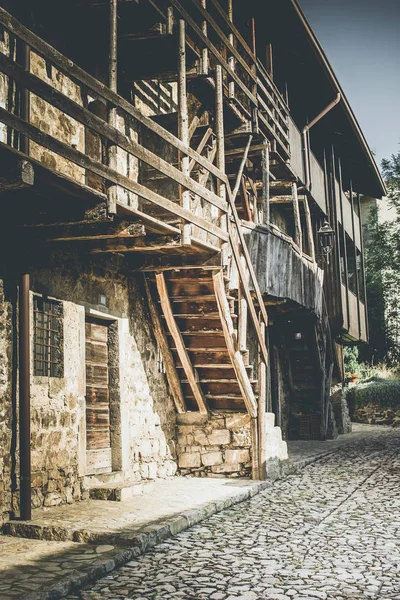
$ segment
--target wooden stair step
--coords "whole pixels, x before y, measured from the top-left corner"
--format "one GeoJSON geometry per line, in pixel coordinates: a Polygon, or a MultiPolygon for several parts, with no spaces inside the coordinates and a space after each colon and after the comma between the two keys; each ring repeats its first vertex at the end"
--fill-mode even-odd
{"type": "MultiPolygon", "coordinates": [[[[230,368],[231,366],[231,362],[226,345],[225,348],[220,349],[216,350],[212,348],[209,348],[203,351],[198,349],[191,352],[191,360],[192,364],[195,368],[203,366],[208,367],[211,365],[215,365],[218,367],[222,367],[225,365],[230,368]]],[[[176,349],[175,352],[173,352],[177,368],[182,368],[180,360],[176,353],[176,349]]]]}
{"type": "Polygon", "coordinates": [[[178,316],[175,320],[178,326],[182,333],[182,335],[187,334],[200,333],[213,331],[222,331],[222,325],[220,320],[211,320],[206,318],[190,319],[185,319],[178,316]]]}
{"type": "MultiPolygon", "coordinates": [[[[197,294],[195,295],[182,295],[170,296],[170,300],[173,302],[199,302],[216,301],[215,294],[197,294]]],[[[227,296],[227,300],[233,301],[236,299],[232,296],[227,296]]]]}

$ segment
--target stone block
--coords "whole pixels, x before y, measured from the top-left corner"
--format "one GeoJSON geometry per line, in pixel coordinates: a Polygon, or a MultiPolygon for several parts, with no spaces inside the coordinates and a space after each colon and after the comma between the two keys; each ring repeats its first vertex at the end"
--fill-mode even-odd
{"type": "Polygon", "coordinates": [[[56,493],[51,493],[46,495],[43,505],[47,507],[53,506],[56,506],[62,503],[62,499],[60,494],[56,493]]]}
{"type": "Polygon", "coordinates": [[[238,464],[227,464],[226,463],[219,465],[215,465],[211,467],[212,472],[216,474],[221,474],[235,472],[240,470],[240,465],[238,464]]]}
{"type": "Polygon", "coordinates": [[[207,436],[203,430],[199,429],[198,430],[194,430],[193,434],[195,443],[199,444],[197,445],[205,446],[209,445],[208,437],[207,436]]]}
{"type": "Polygon", "coordinates": [[[225,461],[230,464],[245,463],[249,462],[250,458],[250,453],[248,449],[240,449],[232,450],[230,449],[225,451],[225,461]]]}
{"type": "Polygon", "coordinates": [[[203,465],[206,466],[211,466],[223,463],[222,452],[210,452],[203,454],[202,453],[201,460],[203,465]]]}
{"type": "Polygon", "coordinates": [[[201,457],[200,452],[195,452],[197,453],[184,453],[180,455],[178,459],[178,463],[180,468],[197,468],[201,466],[201,457]]]}
{"type": "Polygon", "coordinates": [[[231,440],[231,436],[230,431],[229,431],[225,429],[220,429],[222,430],[215,430],[211,432],[208,436],[208,441],[209,445],[224,445],[229,444],[231,440]]]}
{"type": "Polygon", "coordinates": [[[243,448],[251,448],[251,437],[250,428],[243,428],[245,429],[232,430],[232,444],[235,446],[239,446],[243,448]]]}
{"type": "Polygon", "coordinates": [[[177,417],[177,425],[205,425],[208,420],[208,415],[205,415],[198,412],[186,412],[188,413],[178,414],[177,417]]]}
{"type": "Polygon", "coordinates": [[[249,425],[250,423],[250,416],[247,414],[238,414],[234,415],[227,415],[226,418],[226,428],[229,429],[238,429],[249,425]]]}

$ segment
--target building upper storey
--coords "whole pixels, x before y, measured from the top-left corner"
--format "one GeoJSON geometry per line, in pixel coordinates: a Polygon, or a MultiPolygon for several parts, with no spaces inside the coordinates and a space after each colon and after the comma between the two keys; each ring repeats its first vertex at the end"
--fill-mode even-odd
{"type": "MultiPolygon", "coordinates": [[[[95,251],[159,253],[172,246],[177,253],[218,253],[230,236],[226,225],[232,199],[237,200],[240,217],[291,243],[291,249],[311,263],[323,265],[318,254],[318,230],[327,217],[336,233],[335,268],[329,275],[339,296],[337,311],[345,330],[350,331],[349,306],[355,293],[358,304],[363,302],[362,243],[357,197],[361,193],[381,198],[385,186],[355,117],[320,46],[295,0],[236,1],[230,0],[76,0],[60,4],[46,0],[2,0],[0,18],[3,30],[0,44],[1,100],[1,153],[7,148],[19,158],[29,156],[42,190],[49,182],[66,193],[105,201],[110,214],[136,218],[152,236],[166,236],[165,249],[158,238],[147,244],[106,241],[95,251]],[[235,181],[246,151],[242,181],[235,181]],[[285,191],[296,186],[294,203],[285,191]]],[[[33,220],[39,215],[30,199],[25,207],[33,220]]],[[[64,202],[65,218],[72,218],[64,202]]],[[[365,331],[359,316],[358,332],[365,331]]]]}

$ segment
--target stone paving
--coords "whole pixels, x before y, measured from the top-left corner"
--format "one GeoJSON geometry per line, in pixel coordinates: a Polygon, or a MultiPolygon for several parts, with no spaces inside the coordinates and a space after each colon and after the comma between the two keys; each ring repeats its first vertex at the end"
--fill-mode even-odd
{"type": "Polygon", "coordinates": [[[280,481],[250,500],[217,514],[160,545],[103,578],[86,590],[68,596],[68,600],[174,600],[260,600],[331,600],[376,598],[380,600],[400,600],[400,429],[381,428],[368,438],[346,446],[307,467],[304,471],[280,481]]]}

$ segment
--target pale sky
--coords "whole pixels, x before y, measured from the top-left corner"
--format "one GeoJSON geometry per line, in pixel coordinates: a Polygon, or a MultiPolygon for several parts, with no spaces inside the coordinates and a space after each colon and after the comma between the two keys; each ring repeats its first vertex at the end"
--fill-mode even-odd
{"type": "Polygon", "coordinates": [[[382,158],[388,158],[393,154],[400,152],[400,0],[298,0],[324,50],[348,99],[379,165],[382,158]]]}

